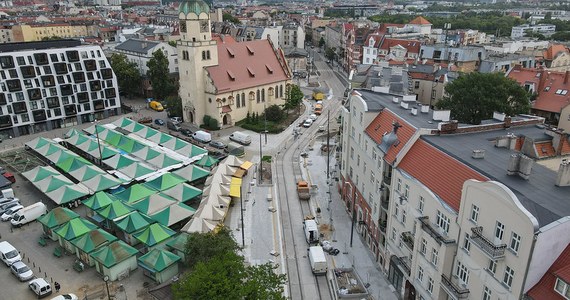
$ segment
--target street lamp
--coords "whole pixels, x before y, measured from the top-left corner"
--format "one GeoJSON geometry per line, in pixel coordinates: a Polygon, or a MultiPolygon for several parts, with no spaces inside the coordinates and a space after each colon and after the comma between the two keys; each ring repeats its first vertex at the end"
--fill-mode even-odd
{"type": "Polygon", "coordinates": [[[103,279],[105,283],[107,292],[107,298],[110,300],[110,295],[108,283],[109,279],[109,276],[107,275],[105,275],[103,279]]]}
{"type": "Polygon", "coordinates": [[[263,161],[262,144],[262,134],[260,131],[260,140],[259,144],[260,152],[260,165],[259,169],[260,183],[264,182],[263,181],[263,161]]]}

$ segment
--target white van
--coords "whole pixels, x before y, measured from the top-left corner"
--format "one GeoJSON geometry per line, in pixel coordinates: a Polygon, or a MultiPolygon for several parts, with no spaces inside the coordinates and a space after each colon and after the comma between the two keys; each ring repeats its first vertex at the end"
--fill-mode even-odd
{"type": "Polygon", "coordinates": [[[203,143],[208,143],[212,140],[211,135],[210,133],[203,131],[199,130],[201,131],[196,131],[192,136],[193,139],[203,143]]]}
{"type": "Polygon", "coordinates": [[[52,294],[52,289],[50,284],[43,278],[36,278],[29,282],[29,288],[36,294],[38,298],[42,298],[52,294]]]}
{"type": "Polygon", "coordinates": [[[313,246],[309,248],[309,258],[313,274],[318,275],[323,275],[327,273],[328,269],[327,261],[325,255],[325,254],[321,246],[313,246]]]}
{"type": "Polygon", "coordinates": [[[16,227],[20,227],[25,224],[26,224],[35,220],[41,216],[47,214],[47,208],[45,204],[41,202],[38,202],[26,207],[25,207],[14,214],[11,221],[12,226],[16,227]]]}
{"type": "Polygon", "coordinates": [[[229,138],[230,140],[234,141],[243,145],[250,145],[251,143],[251,138],[248,134],[238,131],[236,131],[230,135],[229,138]]]}
{"type": "Polygon", "coordinates": [[[21,260],[21,257],[17,249],[10,244],[10,243],[6,241],[2,241],[1,243],[0,241],[0,257],[4,263],[8,266],[10,266],[14,263],[21,260]]]}
{"type": "Polygon", "coordinates": [[[304,231],[307,243],[310,245],[319,242],[319,235],[318,226],[315,220],[305,220],[303,223],[304,231]]]}

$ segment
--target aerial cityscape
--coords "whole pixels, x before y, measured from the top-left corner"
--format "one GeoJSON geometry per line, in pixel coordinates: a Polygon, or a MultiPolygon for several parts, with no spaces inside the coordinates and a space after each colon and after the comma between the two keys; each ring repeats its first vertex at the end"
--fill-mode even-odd
{"type": "Polygon", "coordinates": [[[533,300],[570,299],[570,29],[570,1],[527,0],[347,1],[90,0],[86,1],[0,0],[0,257],[7,268],[0,275],[0,299],[327,299],[432,299],[533,300]]]}

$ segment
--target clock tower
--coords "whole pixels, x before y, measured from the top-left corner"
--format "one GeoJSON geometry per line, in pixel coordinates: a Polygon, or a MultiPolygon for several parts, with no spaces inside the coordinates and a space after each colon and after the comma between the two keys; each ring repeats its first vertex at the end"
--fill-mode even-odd
{"type": "Polygon", "coordinates": [[[209,106],[215,107],[215,103],[207,103],[206,94],[208,87],[206,67],[217,65],[218,61],[217,45],[216,41],[212,40],[210,20],[210,6],[201,0],[189,0],[180,3],[179,12],[180,32],[181,38],[177,43],[180,84],[179,95],[182,101],[182,105],[184,121],[197,124],[200,124],[204,115],[213,113],[208,111],[209,106]]]}

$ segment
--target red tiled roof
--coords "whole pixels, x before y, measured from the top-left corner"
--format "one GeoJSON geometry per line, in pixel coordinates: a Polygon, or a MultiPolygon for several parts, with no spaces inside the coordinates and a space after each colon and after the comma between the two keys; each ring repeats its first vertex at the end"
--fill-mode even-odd
{"type": "Polygon", "coordinates": [[[218,92],[226,92],[278,82],[290,79],[281,65],[275,52],[269,40],[258,40],[243,42],[237,42],[230,36],[225,36],[222,43],[221,38],[217,37],[218,59],[218,65],[206,68],[218,92]]]}
{"type": "Polygon", "coordinates": [[[543,276],[539,282],[529,290],[527,294],[533,299],[538,300],[565,300],[565,298],[556,292],[554,288],[556,282],[556,278],[559,277],[566,282],[570,284],[570,243],[560,255],[559,255],[557,259],[543,276]]]}
{"type": "Polygon", "coordinates": [[[391,27],[400,28],[402,28],[406,25],[402,24],[398,24],[385,23],[381,24],[377,30],[378,33],[383,34],[387,34],[389,30],[387,30],[391,27]]]}
{"type": "Polygon", "coordinates": [[[538,94],[536,100],[533,104],[533,109],[549,112],[560,113],[561,109],[570,103],[570,78],[567,79],[565,84],[565,77],[570,75],[563,72],[545,71],[541,71],[534,69],[515,68],[509,73],[508,77],[517,81],[520,85],[524,85],[527,83],[534,83],[538,94]],[[561,93],[566,89],[566,95],[561,93]]]}
{"type": "Polygon", "coordinates": [[[384,158],[389,164],[393,163],[396,157],[399,152],[409,140],[417,129],[387,109],[385,109],[379,113],[366,129],[365,131],[377,144],[381,144],[382,138],[385,133],[393,132],[393,122],[398,122],[402,127],[399,128],[397,132],[398,139],[400,143],[396,146],[389,149],[384,158]]]}
{"type": "Polygon", "coordinates": [[[397,45],[399,45],[407,49],[408,52],[413,53],[419,53],[421,45],[420,41],[414,40],[407,40],[397,39],[387,38],[382,41],[380,48],[381,49],[389,50],[391,48],[397,45]]]}
{"type": "Polygon", "coordinates": [[[570,154],[570,142],[568,138],[564,138],[566,139],[562,139],[562,144],[561,155],[565,155],[570,154]]]}
{"type": "Polygon", "coordinates": [[[430,145],[419,138],[404,157],[398,167],[403,170],[421,182],[437,195],[443,199],[446,203],[456,211],[459,211],[462,190],[464,182],[469,179],[475,179],[481,181],[487,181],[487,178],[459,161],[430,145]]]}
{"type": "Polygon", "coordinates": [[[535,143],[534,145],[536,152],[537,153],[539,158],[553,157],[556,156],[556,152],[552,144],[552,141],[547,141],[549,142],[535,143]]]}
{"type": "Polygon", "coordinates": [[[409,72],[408,74],[412,79],[425,80],[433,81],[435,79],[435,75],[432,73],[413,72],[409,72]]]}
{"type": "Polygon", "coordinates": [[[411,21],[410,22],[409,24],[420,25],[431,25],[431,23],[421,16],[419,16],[417,17],[411,21]]]}
{"type": "Polygon", "coordinates": [[[550,46],[543,52],[543,55],[544,59],[548,60],[552,60],[556,58],[557,55],[561,52],[568,52],[568,50],[564,45],[558,44],[554,44],[550,46]]]}

